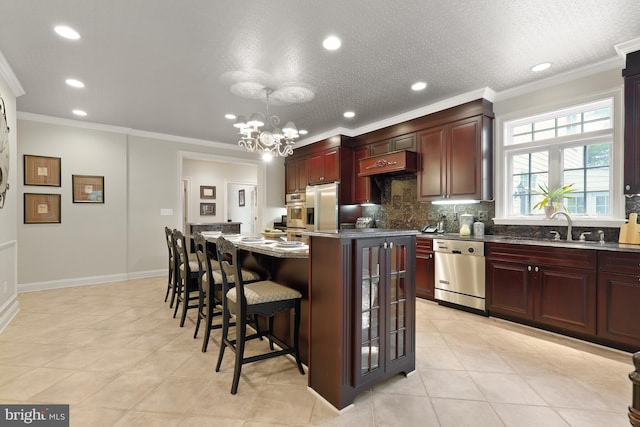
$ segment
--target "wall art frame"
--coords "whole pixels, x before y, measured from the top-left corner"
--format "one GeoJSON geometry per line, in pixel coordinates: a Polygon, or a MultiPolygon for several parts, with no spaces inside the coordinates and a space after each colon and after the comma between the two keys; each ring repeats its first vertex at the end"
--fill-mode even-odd
{"type": "Polygon", "coordinates": [[[61,223],[61,194],[24,193],[24,224],[36,224],[57,223],[61,223]]]}
{"type": "Polygon", "coordinates": [[[215,199],[216,197],[216,186],[200,186],[200,198],[203,199],[215,199]]]}
{"type": "Polygon", "coordinates": [[[104,203],[104,176],[80,175],[72,175],[73,203],[104,203]]]}
{"type": "Polygon", "coordinates": [[[240,189],[238,195],[239,205],[240,207],[244,207],[245,205],[245,191],[244,189],[240,189]]]}
{"type": "Polygon", "coordinates": [[[212,215],[216,215],[216,203],[200,203],[200,214],[201,216],[212,215]]]}
{"type": "Polygon", "coordinates": [[[23,157],[24,185],[35,186],[46,186],[61,187],[61,158],[56,157],[29,155],[25,154],[23,157]]]}

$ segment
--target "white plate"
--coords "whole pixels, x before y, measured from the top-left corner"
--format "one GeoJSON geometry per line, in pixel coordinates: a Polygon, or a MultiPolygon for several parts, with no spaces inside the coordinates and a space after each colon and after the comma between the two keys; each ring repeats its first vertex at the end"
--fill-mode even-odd
{"type": "Polygon", "coordinates": [[[241,240],[244,242],[250,243],[253,242],[261,242],[265,239],[262,237],[243,237],[241,240]]]}
{"type": "Polygon", "coordinates": [[[234,238],[239,237],[242,235],[238,234],[222,234],[222,237],[229,238],[234,238]]]}
{"type": "Polygon", "coordinates": [[[303,242],[297,241],[280,241],[282,242],[277,242],[276,245],[280,247],[294,247],[303,246],[304,244],[303,242]]]}

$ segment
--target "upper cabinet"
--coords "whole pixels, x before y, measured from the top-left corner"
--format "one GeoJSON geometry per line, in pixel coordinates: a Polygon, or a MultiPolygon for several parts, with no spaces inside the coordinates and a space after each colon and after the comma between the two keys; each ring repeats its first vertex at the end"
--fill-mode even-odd
{"type": "Polygon", "coordinates": [[[356,204],[367,203],[380,203],[380,190],[377,184],[373,182],[371,177],[367,176],[360,177],[357,173],[360,159],[368,158],[371,154],[370,146],[366,146],[357,148],[353,152],[353,169],[354,173],[353,184],[353,194],[352,203],[356,204]]]}
{"type": "Polygon", "coordinates": [[[493,120],[492,115],[479,114],[474,116],[458,119],[417,133],[417,148],[422,168],[418,176],[418,201],[454,200],[459,199],[489,200],[493,198],[492,155],[492,132],[493,120]]]}
{"type": "Polygon", "coordinates": [[[626,55],[626,67],[622,74],[625,82],[624,87],[625,120],[624,143],[624,194],[636,194],[640,193],[640,50],[626,55]]]}
{"type": "Polygon", "coordinates": [[[292,193],[304,192],[308,183],[307,170],[307,158],[299,158],[299,159],[288,157],[285,161],[285,170],[286,192],[287,194],[292,193]]]}
{"type": "Polygon", "coordinates": [[[381,141],[371,144],[371,155],[377,155],[400,150],[416,151],[416,133],[412,133],[405,135],[399,136],[381,141]]]}
{"type": "Polygon", "coordinates": [[[332,149],[326,150],[313,155],[308,160],[308,184],[310,185],[328,183],[340,181],[340,148],[337,147],[332,149]]]}

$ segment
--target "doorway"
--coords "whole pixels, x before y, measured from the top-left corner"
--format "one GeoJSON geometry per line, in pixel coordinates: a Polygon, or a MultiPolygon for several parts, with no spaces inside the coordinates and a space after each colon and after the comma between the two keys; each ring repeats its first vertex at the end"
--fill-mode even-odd
{"type": "Polygon", "coordinates": [[[241,233],[254,234],[257,232],[257,217],[256,213],[257,205],[257,186],[253,184],[236,183],[226,182],[227,206],[226,219],[228,221],[241,223],[241,233]]]}

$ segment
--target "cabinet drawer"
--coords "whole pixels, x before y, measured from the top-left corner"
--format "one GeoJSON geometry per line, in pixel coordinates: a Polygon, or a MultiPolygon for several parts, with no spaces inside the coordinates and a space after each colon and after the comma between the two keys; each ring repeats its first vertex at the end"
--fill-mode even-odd
{"type": "Polygon", "coordinates": [[[433,240],[429,238],[425,238],[417,237],[416,240],[416,254],[419,256],[425,256],[431,253],[433,253],[433,240]]]}
{"type": "Polygon", "coordinates": [[[600,252],[598,255],[598,267],[599,271],[604,271],[616,273],[636,275],[640,275],[640,254],[636,253],[614,252],[600,252]]]}
{"type": "Polygon", "coordinates": [[[495,243],[486,243],[485,248],[485,257],[507,261],[517,261],[529,263],[533,265],[545,265],[580,268],[591,270],[596,270],[597,250],[582,249],[560,248],[544,246],[495,243]]]}

